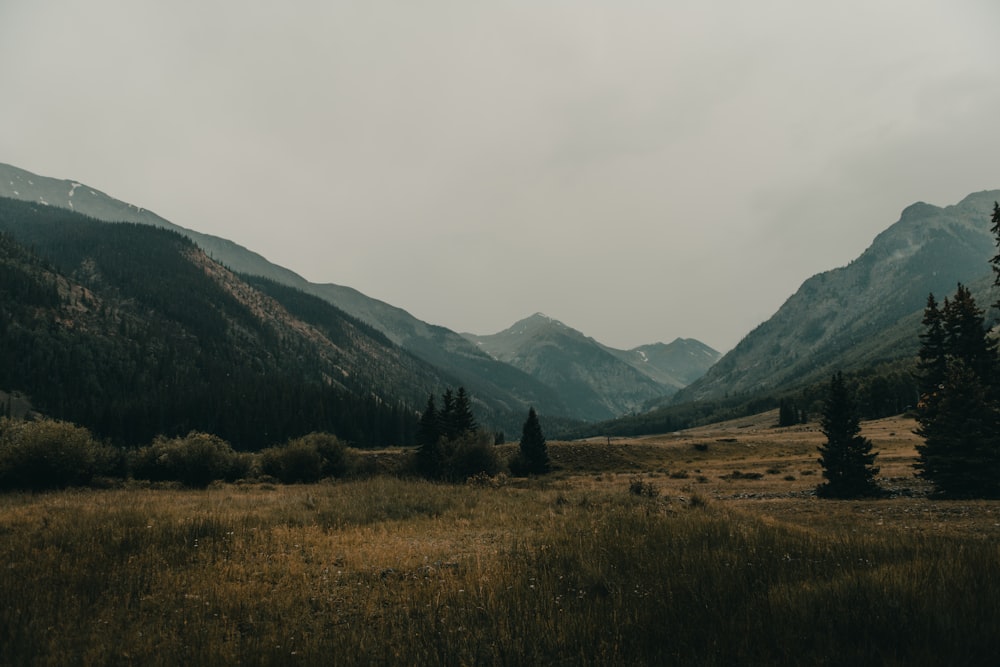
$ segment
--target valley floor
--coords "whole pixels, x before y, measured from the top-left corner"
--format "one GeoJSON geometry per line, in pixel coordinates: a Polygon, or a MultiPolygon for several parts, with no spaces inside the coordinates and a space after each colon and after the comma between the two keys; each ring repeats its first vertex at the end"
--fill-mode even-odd
{"type": "MultiPolygon", "coordinates": [[[[890,499],[856,501],[819,500],[810,491],[821,481],[816,450],[823,438],[815,424],[776,430],[774,414],[664,436],[549,443],[556,472],[544,479],[502,479],[458,486],[386,477],[305,486],[221,485],[202,491],[135,487],[0,496],[0,664],[485,665],[990,664],[1000,652],[1000,501],[932,501],[913,473],[914,422],[899,418],[866,423],[864,433],[874,441],[890,499]]],[[[369,453],[390,469],[400,452],[369,453]]]]}

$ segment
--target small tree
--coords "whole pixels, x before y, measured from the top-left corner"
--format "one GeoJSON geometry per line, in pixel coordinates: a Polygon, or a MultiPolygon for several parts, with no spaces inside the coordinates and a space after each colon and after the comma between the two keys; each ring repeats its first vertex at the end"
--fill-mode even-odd
{"type": "Polygon", "coordinates": [[[822,455],[819,460],[826,482],[817,488],[818,495],[825,497],[844,498],[880,495],[881,491],[874,479],[879,469],[872,465],[877,454],[873,453],[871,441],[860,435],[860,424],[855,401],[840,372],[836,372],[831,380],[821,422],[822,431],[827,438],[827,443],[819,448],[822,455]]]}
{"type": "Polygon", "coordinates": [[[519,453],[511,466],[514,473],[521,474],[543,474],[549,472],[551,468],[546,442],[536,413],[533,407],[529,409],[527,418],[523,425],[521,438],[519,446],[519,453]]]}

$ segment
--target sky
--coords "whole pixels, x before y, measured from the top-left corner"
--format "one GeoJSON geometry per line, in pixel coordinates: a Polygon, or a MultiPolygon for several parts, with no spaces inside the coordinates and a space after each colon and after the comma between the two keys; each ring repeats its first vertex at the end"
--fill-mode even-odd
{"type": "Polygon", "coordinates": [[[458,332],[495,333],[538,310],[618,349],[693,337],[724,352],[776,311],[810,275],[850,263],[914,201],[950,206],[972,192],[1000,187],[1000,4],[993,0],[659,0],[403,0],[312,1],[1,0],[0,5],[0,160],[45,176],[78,180],[190,229],[228,238],[315,282],[343,284],[458,332]]]}

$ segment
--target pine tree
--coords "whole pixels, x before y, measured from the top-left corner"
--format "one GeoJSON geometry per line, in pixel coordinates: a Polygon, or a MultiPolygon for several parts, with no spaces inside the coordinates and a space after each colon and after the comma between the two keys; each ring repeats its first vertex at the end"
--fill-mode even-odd
{"type": "Polygon", "coordinates": [[[426,477],[434,479],[441,476],[443,455],[441,439],[442,439],[440,418],[432,393],[429,397],[427,404],[418,424],[417,431],[417,438],[416,467],[420,474],[426,477]]]}
{"type": "Polygon", "coordinates": [[[515,467],[528,474],[543,474],[549,472],[551,468],[546,442],[535,410],[531,407],[522,428],[522,434],[519,446],[519,455],[515,467]]]}
{"type": "Polygon", "coordinates": [[[455,437],[460,437],[466,434],[475,432],[479,428],[472,412],[470,399],[464,387],[460,387],[455,396],[451,419],[451,429],[455,437]]]}
{"type": "Polygon", "coordinates": [[[441,437],[447,440],[453,440],[457,435],[454,419],[455,409],[455,400],[453,391],[449,387],[442,395],[442,407],[438,414],[439,430],[441,437]]]}
{"type": "Polygon", "coordinates": [[[948,497],[1000,497],[1000,405],[997,380],[998,361],[995,341],[988,334],[983,315],[967,288],[959,284],[953,300],[946,299],[936,323],[932,313],[925,312],[921,352],[921,401],[918,407],[918,433],[924,440],[918,449],[917,474],[932,483],[937,494],[948,497]]]}
{"type": "Polygon", "coordinates": [[[860,435],[860,422],[854,397],[844,380],[842,373],[838,371],[831,379],[821,422],[822,431],[827,438],[827,443],[819,448],[822,455],[819,462],[823,468],[823,476],[828,481],[817,488],[817,494],[823,497],[843,498],[880,495],[881,491],[874,479],[879,469],[872,464],[878,454],[872,453],[872,442],[860,435]]]}
{"type": "Polygon", "coordinates": [[[927,417],[937,410],[937,402],[947,374],[947,342],[942,313],[939,309],[934,294],[929,294],[922,322],[924,329],[920,335],[921,347],[919,352],[918,373],[919,399],[918,410],[927,417]]]}
{"type": "Polygon", "coordinates": [[[924,443],[917,446],[919,457],[916,467],[920,476],[932,482],[938,495],[945,497],[1000,497],[1000,458],[996,435],[997,413],[995,404],[989,400],[987,389],[980,378],[962,359],[949,359],[946,376],[941,386],[933,420],[921,413],[917,433],[924,438],[924,443]]]}
{"type": "MultiPolygon", "coordinates": [[[[991,220],[993,224],[991,230],[995,237],[998,253],[990,260],[994,274],[994,286],[1000,287],[1000,203],[995,202],[991,220]]],[[[1000,308],[1000,299],[994,303],[994,308],[1000,308]]]]}
{"type": "Polygon", "coordinates": [[[993,373],[996,369],[996,343],[988,334],[984,318],[984,313],[977,305],[968,288],[959,282],[956,293],[951,301],[946,300],[942,311],[943,327],[945,334],[946,351],[950,355],[961,360],[987,385],[991,382],[993,373]]]}

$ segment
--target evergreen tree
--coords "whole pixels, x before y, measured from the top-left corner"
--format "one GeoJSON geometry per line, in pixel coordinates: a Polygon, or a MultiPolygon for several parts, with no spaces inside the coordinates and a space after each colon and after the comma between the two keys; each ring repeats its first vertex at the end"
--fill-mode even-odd
{"type": "Polygon", "coordinates": [[[457,435],[455,428],[454,418],[455,410],[455,399],[451,388],[447,388],[442,396],[442,408],[438,414],[439,430],[441,437],[448,440],[453,440],[457,435]]]}
{"type": "Polygon", "coordinates": [[[432,479],[440,477],[442,471],[443,453],[440,416],[436,408],[433,394],[431,394],[419,421],[417,429],[417,439],[416,466],[421,475],[432,479]]]}
{"type": "Polygon", "coordinates": [[[996,343],[988,334],[983,312],[976,304],[968,288],[959,282],[956,293],[951,301],[946,300],[942,313],[943,325],[947,354],[961,360],[988,386],[992,381],[992,376],[996,368],[996,343]]]}
{"type": "Polygon", "coordinates": [[[1000,450],[997,446],[997,412],[995,403],[989,400],[987,389],[980,378],[962,359],[949,359],[946,376],[941,386],[932,419],[921,413],[918,434],[924,438],[924,443],[917,446],[919,459],[916,465],[920,476],[932,482],[938,495],[946,497],[1000,497],[1000,450]]]}
{"type": "Polygon", "coordinates": [[[516,467],[527,474],[543,474],[549,472],[551,468],[546,442],[535,410],[531,407],[522,428],[522,434],[519,446],[519,455],[516,467]]]}
{"type": "Polygon", "coordinates": [[[475,432],[479,428],[472,413],[470,399],[464,387],[459,387],[454,399],[454,403],[451,418],[451,431],[454,437],[460,437],[466,434],[475,432]]]}
{"type": "Polygon", "coordinates": [[[942,313],[939,309],[934,294],[929,294],[922,321],[924,329],[920,336],[921,344],[918,367],[919,397],[918,409],[927,417],[936,411],[937,402],[947,374],[947,342],[942,313]]]}
{"type": "MultiPolygon", "coordinates": [[[[993,224],[991,230],[996,238],[996,243],[998,250],[998,254],[993,257],[990,261],[994,272],[994,286],[1000,287],[1000,203],[995,202],[991,220],[993,224]]],[[[994,308],[1000,308],[1000,299],[994,303],[994,308]]]]}
{"type": "Polygon", "coordinates": [[[803,423],[805,420],[803,412],[799,410],[795,401],[790,398],[782,398],[779,402],[779,418],[778,427],[785,427],[803,423]]]}
{"type": "Polygon", "coordinates": [[[932,483],[939,495],[950,497],[1000,497],[1000,402],[998,398],[996,345],[986,329],[983,314],[966,288],[960,284],[955,296],[950,302],[947,298],[936,323],[932,312],[925,312],[921,352],[921,400],[918,406],[918,434],[925,440],[918,448],[918,474],[932,483]]]}
{"type": "Polygon", "coordinates": [[[822,455],[819,462],[823,468],[823,476],[828,481],[817,488],[818,496],[844,498],[877,495],[881,492],[874,478],[879,469],[872,464],[878,454],[872,453],[872,442],[860,435],[860,426],[856,403],[853,394],[846,384],[840,371],[831,378],[821,423],[822,431],[827,438],[827,443],[819,448],[822,455]]]}

